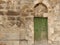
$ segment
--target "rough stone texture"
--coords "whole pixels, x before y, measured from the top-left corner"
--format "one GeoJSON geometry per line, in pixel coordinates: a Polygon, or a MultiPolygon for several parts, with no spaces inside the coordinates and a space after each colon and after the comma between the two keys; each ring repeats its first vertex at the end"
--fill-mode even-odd
{"type": "Polygon", "coordinates": [[[49,45],[60,45],[60,0],[0,0],[0,45],[33,45],[34,43],[34,19],[33,21],[34,17],[48,17],[48,41],[49,45]]]}
{"type": "Polygon", "coordinates": [[[0,45],[19,45],[19,41],[0,41],[0,45]]]}

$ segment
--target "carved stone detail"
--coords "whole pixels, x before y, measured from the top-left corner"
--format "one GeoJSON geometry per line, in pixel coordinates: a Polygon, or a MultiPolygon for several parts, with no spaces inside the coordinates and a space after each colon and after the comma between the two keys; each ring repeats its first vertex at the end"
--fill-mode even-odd
{"type": "Polygon", "coordinates": [[[43,4],[43,3],[39,3],[34,6],[35,12],[35,16],[40,16],[38,17],[43,16],[43,14],[48,12],[46,5],[43,4]]]}

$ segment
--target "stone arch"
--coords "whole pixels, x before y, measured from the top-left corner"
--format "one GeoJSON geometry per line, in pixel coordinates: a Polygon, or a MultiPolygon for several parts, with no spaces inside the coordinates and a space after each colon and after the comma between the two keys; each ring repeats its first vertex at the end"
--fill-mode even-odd
{"type": "Polygon", "coordinates": [[[40,4],[46,7],[47,9],[47,6],[43,3],[37,3],[34,7],[34,8],[40,5],[40,4]]]}
{"type": "Polygon", "coordinates": [[[35,16],[39,16],[37,17],[43,16],[43,14],[48,12],[48,10],[47,6],[43,3],[37,3],[34,7],[35,16]]]}

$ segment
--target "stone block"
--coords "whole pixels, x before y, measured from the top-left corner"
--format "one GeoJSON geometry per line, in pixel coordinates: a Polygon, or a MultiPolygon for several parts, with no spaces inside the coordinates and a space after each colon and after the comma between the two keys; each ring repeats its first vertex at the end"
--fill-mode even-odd
{"type": "Polygon", "coordinates": [[[0,45],[19,45],[19,41],[0,41],[0,45]]]}
{"type": "Polygon", "coordinates": [[[19,40],[19,34],[17,33],[0,33],[0,40],[19,40]]]}

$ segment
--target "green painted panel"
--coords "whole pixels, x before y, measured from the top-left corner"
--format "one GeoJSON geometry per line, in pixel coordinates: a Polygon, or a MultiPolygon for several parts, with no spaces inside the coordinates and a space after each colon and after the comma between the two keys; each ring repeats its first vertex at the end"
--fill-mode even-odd
{"type": "Polygon", "coordinates": [[[48,27],[47,22],[47,18],[41,17],[35,17],[34,20],[34,39],[38,41],[39,40],[47,39],[48,37],[48,28],[47,30],[48,27]]]}

